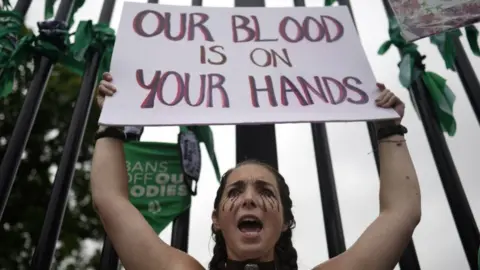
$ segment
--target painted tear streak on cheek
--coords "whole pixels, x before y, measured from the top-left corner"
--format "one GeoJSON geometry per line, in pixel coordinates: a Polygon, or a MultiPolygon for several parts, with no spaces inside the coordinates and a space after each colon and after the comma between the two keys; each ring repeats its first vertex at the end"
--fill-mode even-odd
{"type": "MultiPolygon", "coordinates": [[[[270,211],[275,211],[279,212],[280,210],[280,205],[275,197],[271,196],[262,195],[260,196],[260,200],[258,203],[258,207],[265,212],[270,211]]],[[[222,211],[228,211],[232,212],[235,208],[239,202],[238,200],[239,196],[235,196],[230,198],[225,199],[221,207],[222,211]]]]}
{"type": "Polygon", "coordinates": [[[279,205],[275,197],[271,196],[262,195],[261,197],[262,201],[262,206],[261,208],[266,212],[269,210],[277,210],[275,211],[279,212],[279,205]],[[267,205],[269,206],[267,210],[267,205]],[[268,201],[268,205],[267,203],[268,201]]]}
{"type": "Polygon", "coordinates": [[[227,207],[227,204],[230,204],[229,211],[233,211],[235,205],[238,199],[238,196],[236,196],[226,199],[225,200],[223,204],[222,205],[222,211],[226,211],[227,207]]]}

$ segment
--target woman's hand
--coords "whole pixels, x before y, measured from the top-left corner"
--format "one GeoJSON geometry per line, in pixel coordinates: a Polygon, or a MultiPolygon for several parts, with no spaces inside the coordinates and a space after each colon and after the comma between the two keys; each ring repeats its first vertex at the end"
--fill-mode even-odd
{"type": "Polygon", "coordinates": [[[103,73],[103,78],[100,83],[98,88],[98,92],[96,97],[98,106],[101,108],[103,107],[103,104],[105,100],[105,96],[111,96],[117,91],[116,88],[112,82],[112,77],[110,73],[108,72],[103,73]]]}
{"type": "Polygon", "coordinates": [[[375,101],[377,106],[383,108],[392,108],[399,114],[400,118],[392,120],[382,120],[375,123],[377,127],[381,126],[390,125],[399,125],[403,118],[405,110],[405,104],[392,92],[388,89],[386,89],[385,85],[377,82],[377,86],[381,92],[379,96],[375,101]]]}

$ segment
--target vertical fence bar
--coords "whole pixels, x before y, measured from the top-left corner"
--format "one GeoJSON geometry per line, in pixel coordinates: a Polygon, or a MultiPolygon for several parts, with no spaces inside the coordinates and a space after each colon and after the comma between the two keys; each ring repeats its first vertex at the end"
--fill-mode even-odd
{"type": "Polygon", "coordinates": [[[178,216],[174,220],[172,225],[171,246],[183,251],[187,253],[188,251],[189,235],[190,211],[191,207],[188,208],[178,216]]]}
{"type": "MultiPolygon", "coordinates": [[[[314,148],[320,195],[323,213],[324,222],[329,258],[332,258],[344,252],[346,248],[340,211],[336,187],[332,163],[329,146],[327,131],[325,123],[312,123],[311,126],[314,148]]],[[[305,7],[305,0],[294,0],[294,5],[297,7],[305,7]]]]}
{"type": "MultiPolygon", "coordinates": [[[[445,193],[464,249],[470,269],[477,270],[477,254],[480,243],[480,234],[457,171],[447,144],[444,136],[438,123],[431,97],[422,79],[420,78],[414,82],[410,88],[410,93],[418,106],[419,115],[423,124],[427,137],[445,193]]],[[[389,4],[388,0],[382,0],[388,17],[394,16],[393,11],[389,4]]]]}
{"type": "Polygon", "coordinates": [[[463,46],[461,42],[459,37],[454,37],[455,53],[456,53],[455,62],[455,66],[459,77],[463,85],[478,122],[480,123],[480,84],[475,72],[470,62],[463,46]]]}
{"type": "MultiPolygon", "coordinates": [[[[31,132],[34,123],[44,94],[45,88],[53,68],[53,62],[43,55],[40,59],[39,64],[36,68],[34,76],[31,82],[12,134],[7,146],[0,168],[0,220],[1,220],[19,167],[22,155],[31,132]]],[[[58,9],[55,20],[67,22],[70,17],[74,0],[62,0],[58,9]]],[[[20,1],[17,9],[26,10],[28,4],[20,1]]]]}
{"type": "Polygon", "coordinates": [[[114,270],[118,269],[119,263],[118,256],[114,248],[112,243],[108,237],[109,236],[105,235],[100,261],[100,270],[114,270]]]}
{"type": "Polygon", "coordinates": [[[311,125],[315,153],[318,178],[323,214],[327,243],[329,257],[332,258],[344,252],[346,248],[342,223],[336,187],[330,152],[326,125],[323,123],[315,123],[311,125]]]}
{"type": "Polygon", "coordinates": [[[32,0],[19,0],[16,4],[14,8],[14,11],[18,12],[24,16],[25,16],[31,4],[32,0]]]}
{"type": "MultiPolygon", "coordinates": [[[[56,244],[61,228],[67,204],[68,194],[73,178],[75,170],[75,166],[83,139],[93,100],[94,92],[99,68],[104,52],[102,51],[93,51],[86,61],[82,82],[79,93],[72,116],[72,120],[69,127],[62,157],[54,180],[52,192],[50,197],[44,222],[40,235],[39,240],[34,252],[31,264],[31,268],[36,270],[49,269],[51,264],[56,244]]],[[[99,22],[108,24],[111,17],[116,0],[105,0],[100,17],[99,22]]],[[[63,0],[61,4],[65,5],[63,0]]]]}
{"type": "MultiPolygon", "coordinates": [[[[275,125],[271,124],[267,125],[236,125],[236,159],[237,163],[241,162],[248,159],[255,159],[266,163],[278,169],[278,164],[276,144],[275,125]]],[[[261,7],[265,6],[265,0],[235,0],[234,2],[236,7],[261,7]]]]}
{"type": "MultiPolygon", "coordinates": [[[[190,211],[191,205],[190,207],[174,219],[172,226],[171,241],[170,245],[176,248],[185,252],[188,252],[188,248],[189,238],[188,240],[189,233],[190,215],[190,211]]],[[[203,2],[202,0],[192,0],[192,6],[202,6],[203,2]]]]}
{"type": "MultiPolygon", "coordinates": [[[[405,249],[400,259],[399,264],[401,269],[408,270],[421,270],[420,266],[413,241],[411,240],[405,249]]],[[[378,147],[377,135],[375,126],[373,122],[367,122],[367,128],[369,135],[371,145],[373,150],[377,171],[379,174],[380,170],[380,159],[377,151],[375,151],[378,147]]],[[[356,26],[353,10],[351,5],[350,0],[337,0],[340,5],[347,6],[351,14],[353,22],[356,26]]]]}

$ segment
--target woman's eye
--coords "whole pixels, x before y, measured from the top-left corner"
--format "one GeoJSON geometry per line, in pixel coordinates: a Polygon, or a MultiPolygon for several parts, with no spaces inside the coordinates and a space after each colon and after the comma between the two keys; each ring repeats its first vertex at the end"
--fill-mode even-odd
{"type": "Polygon", "coordinates": [[[228,197],[232,197],[240,195],[239,194],[239,190],[237,189],[231,189],[227,194],[228,197]]]}
{"type": "Polygon", "coordinates": [[[261,195],[270,196],[270,197],[274,196],[273,190],[272,192],[270,189],[263,189],[261,193],[263,194],[261,195]]]}

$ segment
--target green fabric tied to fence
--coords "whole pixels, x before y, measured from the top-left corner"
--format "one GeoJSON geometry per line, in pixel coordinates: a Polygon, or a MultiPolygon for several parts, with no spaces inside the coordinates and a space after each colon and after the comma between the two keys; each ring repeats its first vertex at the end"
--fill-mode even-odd
{"type": "MultiPolygon", "coordinates": [[[[416,79],[421,78],[423,81],[433,101],[434,109],[437,116],[438,123],[444,132],[446,132],[452,137],[456,131],[456,122],[453,113],[453,105],[455,101],[455,95],[448,86],[445,79],[433,72],[425,72],[422,66],[422,55],[418,52],[416,44],[411,43],[407,43],[401,35],[399,26],[397,20],[392,16],[389,21],[389,33],[390,39],[382,44],[377,54],[382,55],[387,52],[392,45],[398,48],[401,54],[401,60],[399,64],[400,73],[399,74],[399,79],[401,83],[405,88],[409,88],[416,79]]],[[[413,98],[412,101],[414,107],[418,115],[418,108],[413,98]]]]}
{"type": "Polygon", "coordinates": [[[471,25],[466,27],[465,26],[466,35],[471,49],[474,55],[479,56],[480,58],[480,50],[478,40],[479,36],[479,32],[477,28],[473,25],[471,25]]]}
{"type": "MultiPolygon", "coordinates": [[[[23,16],[17,12],[13,11],[0,10],[0,97],[3,97],[9,94],[13,90],[13,85],[14,77],[18,67],[13,63],[9,61],[10,58],[15,49],[15,42],[23,24],[23,16]]],[[[3,4],[8,4],[10,3],[4,1],[3,4]]]]}
{"type": "MultiPolygon", "coordinates": [[[[46,0],[45,3],[44,16],[45,20],[47,20],[53,17],[54,13],[54,5],[56,1],[57,0],[46,0]]],[[[68,24],[70,26],[72,26],[74,22],[74,16],[78,10],[82,7],[85,1],[86,0],[74,0],[73,5],[72,11],[68,24]]]]}
{"type": "MultiPolygon", "coordinates": [[[[445,62],[447,69],[454,71],[456,71],[454,64],[455,64],[456,50],[455,51],[454,38],[462,37],[462,33],[458,28],[453,30],[444,32],[430,37],[431,43],[435,44],[439,50],[445,62]]],[[[479,33],[475,26],[471,25],[466,27],[465,28],[467,39],[469,43],[471,49],[474,55],[480,56],[480,51],[478,41],[478,37],[479,33]]]]}
{"type": "Polygon", "coordinates": [[[32,58],[33,54],[39,54],[63,65],[80,76],[82,76],[85,66],[85,58],[90,49],[103,50],[103,55],[98,73],[100,78],[102,73],[109,69],[115,41],[115,32],[106,24],[99,24],[93,25],[91,21],[81,21],[75,33],[75,42],[71,45],[69,39],[70,35],[65,29],[63,40],[62,49],[48,41],[43,39],[41,35],[37,36],[32,33],[26,35],[16,44],[8,38],[8,32],[13,33],[22,26],[22,20],[17,13],[2,12],[0,15],[5,14],[16,20],[11,19],[8,21],[15,21],[15,23],[9,23],[10,27],[5,27],[0,30],[0,68],[2,68],[0,75],[0,97],[6,96],[11,92],[13,87],[14,77],[18,67],[23,66],[32,58]]]}
{"type": "MultiPolygon", "coordinates": [[[[41,35],[37,36],[33,33],[29,33],[20,40],[16,45],[16,47],[8,61],[8,65],[20,66],[25,64],[27,60],[31,58],[35,54],[41,55],[46,57],[55,62],[59,60],[63,56],[64,52],[57,45],[47,40],[43,39],[41,35]]],[[[68,48],[69,44],[68,37],[70,36],[66,30],[63,33],[62,40],[60,45],[65,48],[68,48]]],[[[55,30],[61,32],[63,30],[55,30]]]]}
{"type": "Polygon", "coordinates": [[[183,171],[181,165],[181,155],[179,150],[177,144],[173,144],[154,142],[140,142],[134,141],[125,143],[124,147],[128,177],[129,200],[139,211],[158,235],[161,232],[180,214],[189,208],[191,204],[191,196],[187,186],[183,180],[183,171]]]}
{"type": "Polygon", "coordinates": [[[324,6],[325,5],[326,6],[330,6],[334,4],[334,3],[338,1],[336,0],[325,0],[324,6]]]}
{"type": "Polygon", "coordinates": [[[458,28],[453,30],[444,32],[430,37],[430,42],[436,45],[446,65],[446,68],[456,72],[455,65],[456,51],[455,46],[454,39],[459,38],[462,34],[458,28]]]}
{"type": "Polygon", "coordinates": [[[84,65],[87,54],[91,48],[103,52],[102,59],[98,73],[100,78],[102,73],[109,70],[115,39],[115,31],[106,24],[101,23],[93,25],[92,21],[81,21],[75,33],[75,41],[70,48],[69,54],[66,58],[62,60],[62,63],[75,73],[82,75],[85,67],[84,65]]]}
{"type": "Polygon", "coordinates": [[[214,168],[215,174],[219,182],[221,178],[219,167],[214,148],[214,143],[213,134],[210,127],[208,126],[191,126],[189,127],[181,126],[180,129],[181,132],[185,132],[189,128],[196,136],[199,142],[203,142],[204,143],[208,153],[210,159],[214,168]]]}
{"type": "Polygon", "coordinates": [[[10,1],[8,0],[2,0],[1,3],[2,1],[2,6],[0,6],[0,8],[2,8],[6,10],[7,9],[11,7],[10,1]]]}
{"type": "Polygon", "coordinates": [[[478,262],[477,260],[478,266],[478,270],[480,270],[480,249],[479,247],[478,254],[478,260],[477,258],[478,262]]]}

